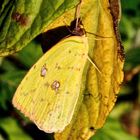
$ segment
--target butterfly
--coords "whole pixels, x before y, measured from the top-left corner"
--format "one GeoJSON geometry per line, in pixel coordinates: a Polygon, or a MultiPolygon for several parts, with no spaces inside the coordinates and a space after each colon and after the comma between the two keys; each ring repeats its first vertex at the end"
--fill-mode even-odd
{"type": "Polygon", "coordinates": [[[39,127],[42,130],[48,133],[56,132],[60,132],[64,130],[64,129],[71,121],[75,111],[79,108],[83,98],[83,93],[85,85],[87,71],[88,69],[88,62],[89,64],[88,55],[89,49],[87,37],[84,35],[80,36],[70,36],[63,39],[54,46],[41,57],[32,67],[26,75],[22,81],[17,89],[12,101],[14,106],[23,113],[39,127]]]}

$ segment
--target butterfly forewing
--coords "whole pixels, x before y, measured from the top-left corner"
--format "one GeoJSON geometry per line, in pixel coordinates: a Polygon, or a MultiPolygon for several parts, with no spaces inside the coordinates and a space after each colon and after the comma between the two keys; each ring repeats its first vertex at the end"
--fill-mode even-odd
{"type": "Polygon", "coordinates": [[[72,118],[77,104],[79,99],[82,95],[80,93],[82,81],[82,76],[85,70],[87,63],[88,47],[87,38],[83,36],[72,36],[74,37],[69,37],[61,41],[57,44],[50,50],[46,53],[43,56],[30,70],[25,77],[19,86],[14,96],[13,101],[14,106],[20,110],[33,121],[35,122],[38,127],[46,132],[58,132],[64,130],[65,126],[69,124],[72,118]]]}

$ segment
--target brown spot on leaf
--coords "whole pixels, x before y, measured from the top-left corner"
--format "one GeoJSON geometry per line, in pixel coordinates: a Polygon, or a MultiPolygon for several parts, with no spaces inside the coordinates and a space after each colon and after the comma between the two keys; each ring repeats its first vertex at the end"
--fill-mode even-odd
{"type": "Polygon", "coordinates": [[[15,12],[13,13],[12,14],[12,19],[16,21],[17,22],[21,21],[20,20],[21,14],[19,12],[15,12]]]}
{"type": "Polygon", "coordinates": [[[26,26],[28,22],[28,18],[24,13],[22,14],[18,12],[13,12],[12,15],[12,19],[16,21],[18,23],[23,26],[26,26]]]}
{"type": "Polygon", "coordinates": [[[27,25],[28,21],[27,15],[26,17],[23,13],[20,18],[20,23],[19,21],[20,25],[25,26],[27,25]]]}

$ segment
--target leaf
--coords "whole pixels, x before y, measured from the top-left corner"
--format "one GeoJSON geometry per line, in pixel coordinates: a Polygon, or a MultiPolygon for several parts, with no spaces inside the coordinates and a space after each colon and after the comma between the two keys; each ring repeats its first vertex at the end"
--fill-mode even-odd
{"type": "Polygon", "coordinates": [[[11,140],[16,140],[18,137],[18,140],[32,140],[32,138],[23,131],[18,124],[14,119],[9,117],[9,118],[0,119],[0,128],[2,128],[8,135],[8,139],[11,140]]]}
{"type": "Polygon", "coordinates": [[[16,71],[12,71],[8,72],[4,74],[0,75],[0,84],[1,82],[0,87],[0,92],[1,90],[0,99],[0,107],[6,110],[8,109],[7,106],[7,102],[11,102],[12,96],[15,91],[17,86],[21,80],[22,78],[25,74],[25,72],[18,71],[14,72],[16,71]]]}
{"type": "Polygon", "coordinates": [[[113,37],[99,40],[96,41],[96,46],[94,47],[93,54],[93,60],[101,72],[101,74],[97,72],[97,71],[92,65],[88,73],[88,81],[87,90],[91,95],[92,96],[88,97],[85,96],[85,101],[84,101],[90,114],[90,118],[89,119],[93,128],[98,129],[102,127],[109,113],[112,109],[116,101],[117,97],[116,97],[119,91],[121,82],[122,82],[123,78],[123,71],[124,58],[123,49],[120,43],[118,33],[118,29],[114,31],[114,28],[117,28],[120,16],[119,17],[119,1],[111,1],[109,4],[108,1],[101,1],[100,6],[100,13],[98,25],[98,34],[104,36],[113,37]],[[111,13],[113,14],[110,14],[108,7],[111,7],[111,13]],[[116,11],[118,11],[117,15],[115,10],[116,11]]]}
{"type": "Polygon", "coordinates": [[[134,68],[135,67],[140,65],[140,58],[139,60],[140,52],[140,48],[131,48],[133,49],[129,49],[126,54],[126,58],[125,67],[124,66],[125,70],[130,70],[134,68]]]}
{"type": "Polygon", "coordinates": [[[15,58],[17,59],[21,62],[20,63],[29,69],[42,55],[41,44],[38,43],[34,40],[32,41],[24,48],[23,49],[23,50],[13,56],[17,57],[15,58]]]}
{"type": "Polygon", "coordinates": [[[125,138],[125,140],[137,140],[139,139],[131,135],[126,133],[122,127],[121,123],[117,120],[116,120],[109,118],[107,121],[107,122],[102,129],[97,132],[94,137],[89,140],[122,140],[122,138],[125,138]]]}
{"type": "Polygon", "coordinates": [[[48,0],[41,0],[43,1],[37,0],[36,1],[32,0],[27,2],[24,0],[17,1],[11,0],[13,1],[8,1],[9,9],[8,11],[6,6],[4,2],[2,5],[3,6],[3,10],[2,14],[0,18],[1,35],[0,36],[0,56],[3,56],[11,54],[16,52],[20,50],[24,47],[34,38],[38,35],[53,21],[66,11],[76,6],[79,1],[80,0],[71,0],[73,1],[65,0],[52,0],[54,1],[48,0]]]}

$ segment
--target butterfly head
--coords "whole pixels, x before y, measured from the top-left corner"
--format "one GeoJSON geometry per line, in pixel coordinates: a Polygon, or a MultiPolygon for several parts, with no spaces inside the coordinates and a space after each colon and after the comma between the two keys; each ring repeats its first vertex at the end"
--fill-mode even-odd
{"type": "Polygon", "coordinates": [[[73,29],[71,33],[73,35],[80,36],[85,35],[85,30],[82,23],[82,20],[80,18],[75,20],[71,23],[71,26],[73,29]]]}

